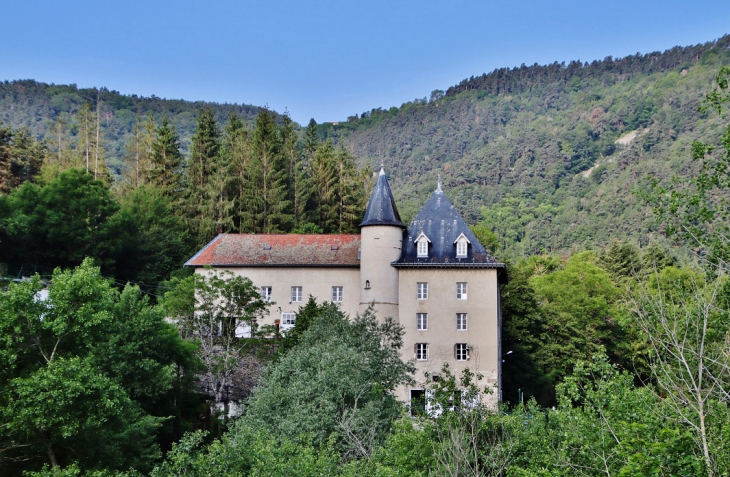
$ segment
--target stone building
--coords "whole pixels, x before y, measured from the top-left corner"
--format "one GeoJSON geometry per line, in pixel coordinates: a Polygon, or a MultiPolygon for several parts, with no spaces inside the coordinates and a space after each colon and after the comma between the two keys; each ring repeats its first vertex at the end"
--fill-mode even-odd
{"type": "Polygon", "coordinates": [[[283,332],[295,325],[297,309],[312,295],[319,301],[333,301],[352,317],[373,303],[378,317],[392,316],[405,327],[403,360],[414,360],[417,368],[415,386],[397,390],[400,399],[406,402],[423,399],[425,381],[437,379],[443,363],[448,363],[452,371],[458,374],[466,367],[484,376],[479,388],[490,387],[494,392],[483,397],[485,401],[494,402],[501,396],[501,355],[500,342],[501,324],[499,284],[507,280],[504,264],[497,262],[479,242],[439,186],[407,227],[402,223],[385,174],[381,169],[360,228],[360,235],[220,234],[186,263],[202,274],[206,265],[248,277],[272,303],[265,323],[278,323],[283,332]]]}

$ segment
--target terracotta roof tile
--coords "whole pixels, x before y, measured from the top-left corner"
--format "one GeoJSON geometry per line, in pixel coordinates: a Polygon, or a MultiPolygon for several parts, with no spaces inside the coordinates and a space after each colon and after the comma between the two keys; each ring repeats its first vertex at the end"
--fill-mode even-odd
{"type": "Polygon", "coordinates": [[[188,261],[185,265],[194,266],[317,266],[359,267],[358,252],[360,248],[360,235],[290,234],[220,234],[188,261]]]}

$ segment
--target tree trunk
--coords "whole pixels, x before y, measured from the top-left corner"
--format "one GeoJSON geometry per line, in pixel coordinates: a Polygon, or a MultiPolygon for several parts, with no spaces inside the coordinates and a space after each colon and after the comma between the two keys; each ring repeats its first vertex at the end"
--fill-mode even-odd
{"type": "Polygon", "coordinates": [[[38,433],[41,440],[46,451],[48,457],[53,468],[58,467],[58,462],[56,458],[55,452],[53,450],[47,435],[45,431],[41,428],[39,428],[38,433]]]}

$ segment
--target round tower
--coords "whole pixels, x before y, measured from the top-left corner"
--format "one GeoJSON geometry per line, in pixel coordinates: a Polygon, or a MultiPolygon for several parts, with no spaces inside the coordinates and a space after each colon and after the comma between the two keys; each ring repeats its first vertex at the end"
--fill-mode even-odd
{"type": "Polygon", "coordinates": [[[402,247],[404,224],[402,223],[383,168],[382,167],[368,204],[364,219],[360,225],[361,231],[360,277],[361,292],[360,309],[361,313],[373,302],[377,316],[381,320],[389,315],[398,321],[399,282],[397,269],[390,264],[400,258],[402,247]]]}

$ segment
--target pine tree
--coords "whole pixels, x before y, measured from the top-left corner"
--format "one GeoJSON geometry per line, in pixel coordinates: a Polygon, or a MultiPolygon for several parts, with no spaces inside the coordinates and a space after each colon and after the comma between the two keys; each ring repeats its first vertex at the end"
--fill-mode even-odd
{"type": "Polygon", "coordinates": [[[305,139],[304,148],[307,156],[307,160],[311,162],[313,160],[314,154],[319,144],[317,133],[317,125],[316,121],[312,118],[309,122],[307,127],[305,131],[305,139]]]}
{"type": "Polygon", "coordinates": [[[7,193],[10,191],[11,173],[11,164],[12,160],[11,151],[11,143],[13,136],[12,128],[5,126],[7,127],[0,127],[0,194],[7,193]]]}
{"type": "Polygon", "coordinates": [[[75,119],[80,131],[76,150],[80,153],[84,163],[86,172],[90,172],[91,168],[91,156],[93,147],[91,135],[92,133],[93,115],[90,103],[84,103],[81,108],[77,111],[75,119]]]}
{"type": "Polygon", "coordinates": [[[209,240],[215,232],[215,219],[209,215],[209,183],[212,164],[217,161],[220,150],[220,135],[211,109],[209,107],[201,110],[198,116],[196,129],[192,139],[191,151],[188,163],[187,174],[187,187],[186,208],[190,229],[193,234],[201,244],[209,240]]]}
{"type": "Polygon", "coordinates": [[[248,168],[248,175],[252,187],[260,187],[260,193],[256,196],[251,195],[247,201],[252,206],[254,230],[264,233],[272,233],[289,231],[293,226],[293,216],[288,209],[287,167],[281,152],[281,144],[273,114],[266,109],[262,109],[257,118],[251,141],[252,151],[252,159],[248,168]]]}
{"type": "Polygon", "coordinates": [[[284,112],[280,129],[280,138],[284,159],[287,164],[287,173],[288,199],[293,217],[295,226],[299,226],[303,223],[305,209],[309,192],[306,182],[306,178],[304,168],[304,161],[299,148],[299,141],[297,137],[293,122],[290,117],[288,112],[284,112]]]}
{"type": "Polygon", "coordinates": [[[231,196],[233,197],[234,223],[239,233],[248,233],[253,232],[252,220],[246,205],[252,190],[249,179],[248,172],[251,157],[250,136],[249,131],[236,114],[232,113],[229,118],[225,128],[223,141],[225,152],[229,157],[229,162],[231,181],[231,196]]]}
{"type": "Polygon", "coordinates": [[[152,143],[152,153],[150,163],[149,177],[148,181],[154,186],[162,190],[165,195],[170,196],[181,191],[182,157],[179,138],[174,126],[169,121],[166,114],[164,115],[160,126],[156,131],[155,137],[152,143]]]}
{"type": "Polygon", "coordinates": [[[318,145],[315,150],[311,163],[311,187],[312,199],[309,214],[310,221],[318,226],[328,233],[338,229],[337,222],[338,212],[336,206],[337,171],[334,147],[330,139],[318,145]]]}
{"type": "Polygon", "coordinates": [[[354,158],[341,144],[338,150],[335,158],[336,166],[336,174],[335,197],[337,205],[337,227],[336,229],[338,233],[353,233],[357,231],[358,222],[364,213],[364,207],[366,198],[362,184],[364,175],[357,169],[354,158]]]}
{"type": "MultiPolygon", "coordinates": [[[[211,164],[208,188],[208,204],[206,208],[207,212],[214,221],[217,233],[228,232],[234,230],[234,220],[235,202],[232,197],[231,190],[235,180],[231,176],[231,165],[233,160],[228,133],[231,126],[231,118],[229,118],[218,155],[211,164]]],[[[237,121],[237,116],[232,127],[238,130],[240,121],[237,121]]]]}

